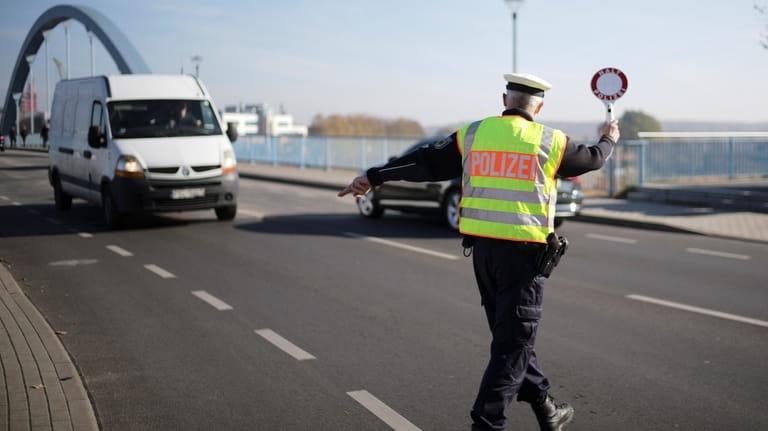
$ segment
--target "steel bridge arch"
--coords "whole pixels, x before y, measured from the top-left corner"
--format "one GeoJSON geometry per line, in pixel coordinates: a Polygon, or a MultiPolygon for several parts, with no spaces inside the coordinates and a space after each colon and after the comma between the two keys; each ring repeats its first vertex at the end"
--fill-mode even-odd
{"type": "Polygon", "coordinates": [[[71,19],[78,21],[94,34],[106,49],[122,74],[143,73],[152,73],[137,50],[113,22],[95,9],[85,6],[57,5],[44,12],[35,22],[28,33],[17,58],[9,85],[4,106],[1,133],[7,135],[11,125],[16,123],[16,109],[12,95],[16,93],[21,93],[30,71],[29,65],[26,59],[27,55],[36,54],[44,41],[43,32],[52,29],[62,22],[71,19]]]}

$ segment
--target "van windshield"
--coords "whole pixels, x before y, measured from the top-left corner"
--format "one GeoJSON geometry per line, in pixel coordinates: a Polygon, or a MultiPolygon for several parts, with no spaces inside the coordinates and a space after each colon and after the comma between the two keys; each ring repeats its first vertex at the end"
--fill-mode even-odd
{"type": "Polygon", "coordinates": [[[109,119],[112,135],[115,139],[215,135],[222,133],[213,111],[212,107],[208,101],[194,100],[134,100],[109,102],[108,107],[109,119]]]}

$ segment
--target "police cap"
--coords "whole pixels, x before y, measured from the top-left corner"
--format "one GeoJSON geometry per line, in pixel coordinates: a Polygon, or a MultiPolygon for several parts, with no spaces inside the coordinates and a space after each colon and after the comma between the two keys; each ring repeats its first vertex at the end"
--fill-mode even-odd
{"type": "Polygon", "coordinates": [[[553,86],[550,83],[534,75],[526,73],[513,73],[511,74],[505,74],[504,77],[507,82],[506,89],[543,97],[545,92],[553,86]]]}

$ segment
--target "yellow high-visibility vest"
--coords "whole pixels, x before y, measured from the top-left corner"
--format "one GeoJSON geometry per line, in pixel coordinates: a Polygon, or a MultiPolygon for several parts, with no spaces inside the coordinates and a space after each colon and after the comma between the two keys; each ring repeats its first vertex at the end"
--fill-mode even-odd
{"type": "Polygon", "coordinates": [[[517,116],[489,117],[465,126],[458,131],[458,145],[463,161],[462,198],[460,204],[459,231],[464,234],[509,240],[544,243],[548,234],[554,231],[554,220],[557,190],[555,175],[561,162],[567,140],[564,133],[517,116]]]}

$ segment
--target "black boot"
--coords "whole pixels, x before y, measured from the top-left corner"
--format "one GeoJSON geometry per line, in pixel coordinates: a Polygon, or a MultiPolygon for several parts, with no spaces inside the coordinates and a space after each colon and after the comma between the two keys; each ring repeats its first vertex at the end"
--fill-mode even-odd
{"type": "Polygon", "coordinates": [[[574,413],[574,409],[568,404],[564,402],[558,405],[554,404],[554,399],[548,394],[545,401],[540,404],[531,404],[540,426],[541,431],[561,431],[565,425],[572,420],[574,413]]]}

